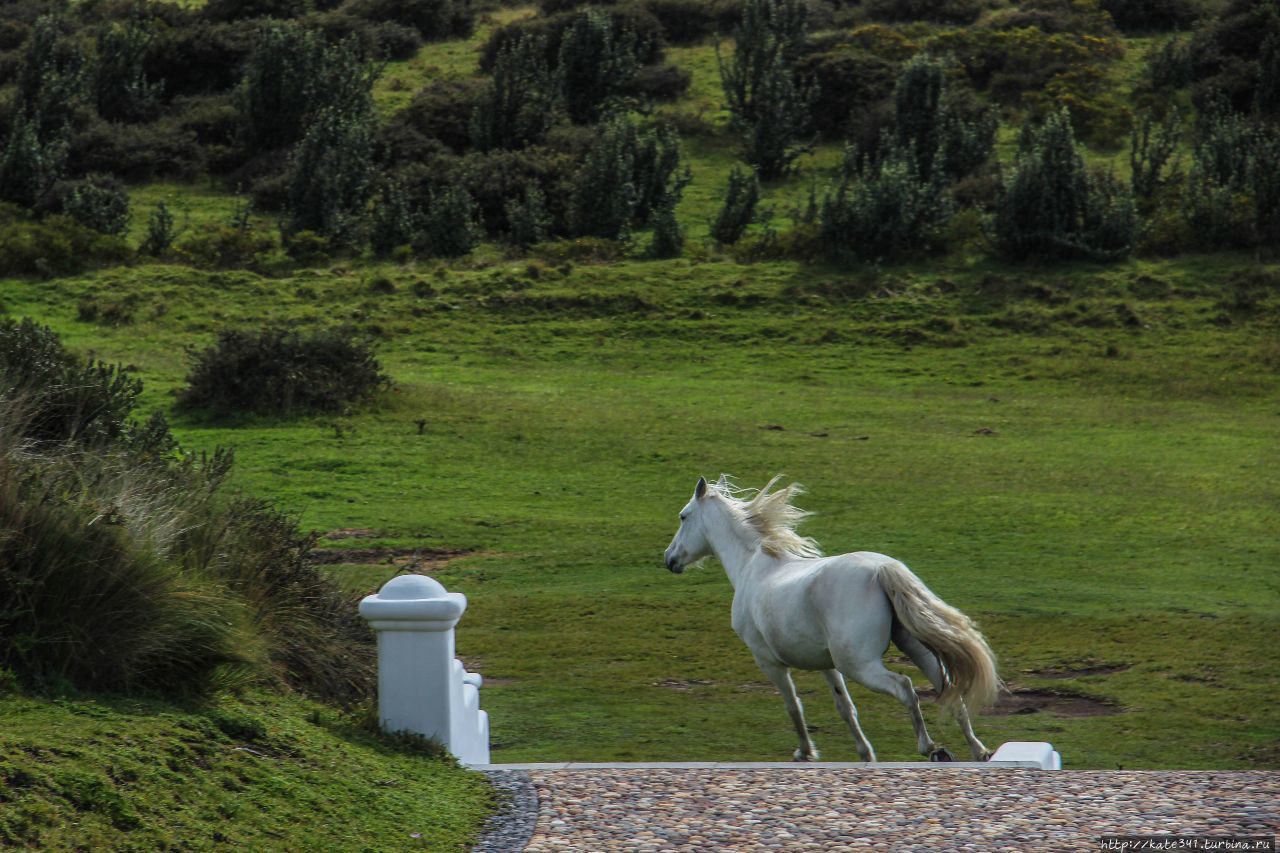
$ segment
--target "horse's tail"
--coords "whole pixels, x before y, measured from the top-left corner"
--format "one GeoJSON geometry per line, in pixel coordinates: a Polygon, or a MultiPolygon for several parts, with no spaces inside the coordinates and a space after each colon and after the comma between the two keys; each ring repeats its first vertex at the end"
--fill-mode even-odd
{"type": "Polygon", "coordinates": [[[1001,686],[994,655],[983,636],[969,617],[943,601],[901,562],[893,561],[881,565],[877,570],[877,580],[889,599],[897,617],[907,631],[933,651],[942,664],[945,682],[938,701],[945,707],[954,706],[961,698],[970,710],[977,711],[994,704],[1001,686]]]}

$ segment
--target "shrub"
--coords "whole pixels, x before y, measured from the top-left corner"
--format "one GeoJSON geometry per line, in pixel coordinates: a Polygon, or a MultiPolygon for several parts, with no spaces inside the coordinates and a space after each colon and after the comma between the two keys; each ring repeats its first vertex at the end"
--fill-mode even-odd
{"type": "Polygon", "coordinates": [[[344,8],[352,14],[376,22],[391,21],[416,29],[425,40],[431,41],[452,38],[466,38],[472,34],[475,22],[475,10],[470,0],[350,0],[344,8]]]}
{"type": "Polygon", "coordinates": [[[983,3],[979,0],[869,0],[865,6],[867,17],[873,20],[891,22],[924,21],[967,25],[977,20],[983,10],[983,3]]]}
{"type": "Polygon", "coordinates": [[[301,535],[294,520],[257,501],[227,499],[219,493],[231,469],[231,455],[218,451],[206,458],[180,453],[161,415],[140,423],[130,417],[141,386],[116,368],[81,363],[66,352],[51,331],[33,323],[0,323],[0,421],[0,662],[31,684],[46,680],[88,689],[190,695],[255,677],[349,704],[370,694],[372,683],[372,639],[349,600],[308,559],[315,537],[301,535]]]}
{"type": "Polygon", "coordinates": [[[104,234],[120,235],[127,229],[130,216],[130,200],[128,194],[112,179],[102,176],[94,176],[87,179],[66,184],[61,187],[60,209],[80,224],[104,234]]]}
{"type": "Polygon", "coordinates": [[[675,101],[684,95],[692,81],[692,72],[673,64],[661,64],[640,67],[623,89],[623,94],[645,101],[675,101]]]}
{"type": "Polygon", "coordinates": [[[950,206],[940,178],[924,179],[918,174],[913,152],[889,144],[876,161],[860,157],[854,152],[848,159],[857,163],[834,193],[824,197],[819,214],[821,240],[829,256],[838,262],[854,258],[865,260],[891,259],[936,248],[940,242],[941,229],[950,213],[950,206]]]}
{"type": "Polygon", "coordinates": [[[555,110],[558,98],[557,85],[545,61],[545,46],[541,37],[527,36],[503,48],[494,64],[492,78],[471,117],[470,134],[474,146],[482,151],[498,148],[518,148],[541,142],[555,119],[555,110]]]}
{"type": "Polygon", "coordinates": [[[741,13],[740,4],[734,0],[644,0],[643,7],[660,22],[665,40],[672,44],[691,44],[711,36],[729,32],[740,21],[741,13]]]}
{"type": "Polygon", "coordinates": [[[1131,188],[1135,197],[1148,201],[1154,198],[1167,179],[1163,171],[1173,158],[1180,140],[1180,116],[1173,111],[1159,125],[1151,115],[1144,115],[1132,132],[1130,150],[1131,188]]]}
{"type": "Polygon", "coordinates": [[[175,246],[174,253],[178,260],[205,269],[253,268],[260,265],[268,254],[277,248],[276,240],[269,234],[253,228],[227,225],[206,225],[186,237],[175,246]]]}
{"type": "Polygon", "coordinates": [[[101,362],[77,360],[65,350],[55,332],[28,319],[19,322],[0,318],[0,403],[4,404],[4,427],[8,431],[42,450],[70,444],[83,448],[100,448],[126,443],[139,429],[129,418],[143,386],[119,367],[101,362]]]}
{"type": "Polygon", "coordinates": [[[1270,0],[1231,0],[1218,16],[1197,31],[1190,40],[1189,49],[1196,83],[1195,90],[1197,105],[1206,110],[1219,95],[1225,95],[1233,109],[1243,113],[1257,106],[1259,83],[1274,79],[1265,70],[1275,59],[1276,44],[1271,40],[1280,40],[1280,8],[1270,0]]]}
{"type": "Polygon", "coordinates": [[[1101,0],[1100,6],[1107,12],[1118,27],[1126,31],[1163,31],[1190,28],[1203,13],[1202,7],[1194,0],[1101,0]]]}
{"type": "MultiPolygon", "coordinates": [[[[481,51],[480,68],[485,71],[491,70],[499,52],[507,45],[525,36],[537,36],[545,39],[548,65],[557,66],[564,38],[568,31],[576,25],[586,10],[568,10],[546,16],[520,19],[495,29],[481,51]]],[[[654,64],[662,60],[662,27],[656,18],[641,6],[633,4],[606,5],[595,11],[608,17],[610,30],[615,34],[629,32],[635,37],[631,44],[636,67],[654,64]]]]}
{"type": "Polygon", "coordinates": [[[1227,247],[1280,247],[1280,149],[1272,126],[1268,122],[1234,113],[1227,105],[1220,103],[1202,118],[1195,137],[1184,199],[1184,216],[1200,243],[1210,248],[1227,247]]]}
{"type": "Polygon", "coordinates": [[[67,157],[68,172],[81,175],[96,173],[110,174],[125,181],[142,182],[165,178],[183,178],[195,176],[203,169],[202,151],[193,133],[171,120],[161,120],[152,124],[114,124],[95,119],[70,139],[67,157]]]}
{"type": "Polygon", "coordinates": [[[569,204],[568,217],[569,228],[575,236],[587,236],[618,240],[628,236],[637,204],[638,192],[635,182],[636,164],[636,129],[625,116],[613,116],[598,125],[592,144],[574,182],[569,204]]]}
{"type": "Polygon", "coordinates": [[[1136,217],[1131,192],[1109,176],[1090,174],[1077,147],[1068,112],[1064,111],[1050,115],[1040,127],[1025,126],[1014,168],[1006,182],[996,211],[996,235],[1002,251],[1014,259],[1082,257],[1109,258],[1121,257],[1131,251],[1136,231],[1136,217]]]}
{"type": "MultiPolygon", "coordinates": [[[[797,76],[811,92],[809,123],[816,132],[829,139],[843,139],[850,132],[852,123],[874,109],[892,94],[898,70],[898,63],[860,49],[843,47],[833,50],[806,55],[797,63],[797,76]]],[[[871,136],[878,138],[878,128],[871,136]]]]}
{"type": "Polygon", "coordinates": [[[638,68],[636,34],[629,29],[617,28],[608,14],[595,8],[579,12],[562,36],[556,64],[556,76],[563,103],[570,119],[576,123],[588,123],[597,120],[611,103],[623,92],[638,68]]]}
{"type": "Polygon", "coordinates": [[[179,27],[162,28],[149,48],[144,72],[149,79],[164,81],[166,96],[174,97],[223,93],[233,88],[240,78],[243,65],[253,46],[258,26],[255,22],[214,23],[196,20],[179,27]]]}
{"type": "Polygon", "coordinates": [[[99,115],[110,121],[135,121],[152,117],[156,112],[163,89],[163,83],[150,81],[146,74],[145,59],[154,37],[154,26],[147,19],[134,15],[125,23],[114,22],[106,26],[97,36],[97,50],[93,76],[93,92],[99,115]]]}
{"type": "Polygon", "coordinates": [[[710,230],[711,237],[721,245],[730,245],[738,242],[749,225],[756,220],[756,212],[760,191],[759,181],[753,173],[744,172],[735,166],[731,169],[724,202],[710,230]]]}
{"type": "Polygon", "coordinates": [[[632,220],[636,227],[646,227],[656,212],[666,209],[668,217],[674,217],[674,211],[685,186],[692,180],[688,167],[682,169],[679,139],[673,128],[667,125],[659,125],[637,132],[634,147],[634,171],[635,205],[632,220]]]}
{"type": "Polygon", "coordinates": [[[83,99],[86,79],[86,57],[77,43],[61,37],[64,21],[54,15],[43,15],[36,21],[23,52],[11,108],[16,112],[25,114],[33,124],[41,144],[48,144],[66,133],[66,128],[72,123],[76,109],[83,99]]]}
{"type": "MultiPolygon", "coordinates": [[[[432,180],[432,188],[460,181],[476,203],[479,217],[486,233],[496,236],[506,233],[511,228],[506,216],[506,206],[509,200],[522,197],[528,187],[535,186],[543,197],[545,211],[552,223],[563,222],[572,183],[580,167],[582,157],[540,146],[514,151],[496,151],[469,154],[455,164],[442,163],[432,180]]],[[[553,224],[552,231],[563,230],[553,224]]]]}
{"type": "Polygon", "coordinates": [[[423,227],[416,242],[423,254],[433,257],[460,257],[472,251],[479,243],[483,233],[478,221],[475,202],[464,187],[454,183],[434,193],[423,219],[423,227]]]}
{"type": "Polygon", "coordinates": [[[175,219],[165,203],[161,200],[152,210],[148,216],[147,233],[138,251],[144,255],[155,257],[159,257],[167,253],[172,246],[178,233],[175,227],[175,219]]]}
{"type": "Polygon", "coordinates": [[[683,232],[675,213],[675,206],[678,200],[674,197],[666,197],[651,216],[653,223],[653,236],[648,252],[651,257],[662,259],[679,257],[682,251],[684,240],[683,232]]]}
{"type": "Polygon", "coordinates": [[[103,234],[81,225],[65,215],[53,215],[37,222],[12,216],[0,223],[0,276],[35,275],[46,277],[72,274],[92,266],[123,262],[130,257],[129,247],[118,237],[103,234]]]}
{"type": "Polygon", "coordinates": [[[179,406],[221,415],[247,412],[276,415],[292,415],[310,412],[340,412],[355,404],[365,403],[390,384],[368,343],[347,329],[328,329],[306,334],[278,329],[255,331],[228,330],[220,333],[214,345],[193,355],[193,367],[179,396],[179,406]]]}
{"type": "MultiPolygon", "coordinates": [[[[485,86],[474,80],[434,80],[417,93],[407,107],[391,118],[385,135],[393,137],[407,131],[420,136],[422,140],[437,140],[457,154],[465,151],[472,145],[474,117],[487,93],[485,86]]],[[[424,159],[422,152],[415,152],[411,146],[397,145],[401,150],[394,159],[420,161],[424,159]]]]}

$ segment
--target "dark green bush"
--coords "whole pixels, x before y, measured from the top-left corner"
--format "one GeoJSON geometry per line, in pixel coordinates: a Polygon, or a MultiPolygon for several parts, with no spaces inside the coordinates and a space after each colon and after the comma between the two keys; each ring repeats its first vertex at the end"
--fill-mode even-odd
{"type": "Polygon", "coordinates": [[[232,89],[240,79],[243,65],[251,50],[259,25],[253,21],[216,23],[192,19],[181,26],[161,29],[148,50],[144,72],[149,80],[163,81],[167,97],[173,97],[224,93],[232,89]]]}
{"type": "Polygon", "coordinates": [[[997,241],[1003,253],[1014,259],[1051,259],[1079,257],[1110,259],[1129,254],[1136,236],[1136,214],[1131,191],[1112,177],[1088,172],[1076,144],[1069,114],[1065,111],[1050,115],[1040,127],[1025,125],[1014,167],[1004,185],[995,220],[997,241]]]}
{"type": "Polygon", "coordinates": [[[986,164],[993,150],[998,122],[993,111],[964,96],[948,78],[946,64],[942,61],[920,53],[904,66],[894,91],[896,143],[914,158],[917,176],[928,182],[936,175],[951,181],[964,177],[986,164]]]}
{"type": "Polygon", "coordinates": [[[864,6],[868,18],[878,21],[893,22],[927,21],[937,23],[970,24],[977,20],[985,5],[979,0],[869,0],[864,6]]]}
{"type": "Polygon", "coordinates": [[[402,181],[395,177],[382,179],[375,195],[369,223],[370,246],[375,256],[382,258],[388,257],[398,248],[412,244],[420,226],[420,217],[418,211],[414,210],[407,189],[402,181]]]}
{"type": "Polygon", "coordinates": [[[637,205],[638,191],[635,183],[636,165],[636,128],[625,116],[617,115],[602,121],[597,127],[592,144],[577,174],[569,202],[568,224],[572,234],[582,237],[597,237],[616,240],[628,237],[637,205]]]}
{"type": "Polygon", "coordinates": [[[684,95],[692,81],[692,73],[676,65],[668,64],[643,66],[637,70],[629,82],[623,87],[622,94],[644,102],[663,101],[675,101],[684,95]]]}
{"type": "Polygon", "coordinates": [[[1101,7],[1108,12],[1117,26],[1124,31],[1136,32],[1153,30],[1160,31],[1179,29],[1185,30],[1190,28],[1204,12],[1203,6],[1195,0],[1101,0],[1101,7]]]}
{"type": "Polygon", "coordinates": [[[730,33],[741,17],[741,6],[736,0],[643,0],[643,7],[660,22],[665,40],[671,44],[691,44],[712,36],[730,33]]]}
{"type": "MultiPolygon", "coordinates": [[[[797,75],[812,92],[810,104],[810,126],[827,139],[845,139],[850,132],[852,124],[884,102],[893,93],[899,64],[856,48],[842,47],[837,49],[805,55],[797,64],[797,75]]],[[[877,127],[870,137],[878,139],[879,131],[877,127]]]]}
{"type": "Polygon", "coordinates": [[[94,120],[70,139],[66,162],[68,171],[75,175],[108,174],[129,182],[143,182],[166,178],[191,178],[203,170],[202,148],[197,143],[194,133],[171,120],[163,119],[151,124],[123,124],[94,120]]]}
{"type": "Polygon", "coordinates": [[[1280,5],[1273,0],[1231,0],[1218,16],[1196,31],[1190,42],[1189,48],[1195,80],[1194,93],[1198,107],[1207,111],[1218,97],[1225,96],[1234,110],[1242,113],[1250,111],[1257,105],[1259,83],[1271,78],[1264,71],[1264,60],[1269,56],[1274,63],[1275,40],[1280,40],[1280,5]]]}
{"type": "Polygon", "coordinates": [[[1193,143],[1192,163],[1188,171],[1182,211],[1197,242],[1206,248],[1239,247],[1275,249],[1280,246],[1280,148],[1273,125],[1261,119],[1237,114],[1221,101],[1200,119],[1193,143]]]}
{"type": "MultiPolygon", "coordinates": [[[[424,140],[437,140],[455,153],[465,152],[472,144],[473,118],[486,96],[486,87],[477,81],[445,79],[432,81],[417,93],[408,106],[391,118],[385,135],[394,140],[395,136],[408,131],[424,140]]],[[[410,145],[404,145],[391,159],[399,161],[420,162],[424,157],[410,145]]]]}
{"type": "Polygon", "coordinates": [[[327,329],[306,334],[278,329],[255,331],[228,330],[221,333],[214,345],[194,355],[192,369],[179,396],[179,406],[221,415],[249,412],[285,416],[313,412],[341,412],[353,405],[367,403],[390,384],[369,343],[346,329],[327,329]]]}
{"type": "Polygon", "coordinates": [[[145,66],[147,53],[154,39],[154,23],[139,15],[133,15],[126,23],[113,22],[100,31],[97,40],[96,60],[93,67],[93,92],[98,113],[101,117],[110,121],[137,121],[153,118],[159,107],[163,88],[162,83],[148,79],[145,66]]]}
{"type": "Polygon", "coordinates": [[[475,10],[470,0],[350,0],[343,8],[351,14],[376,22],[390,21],[415,28],[425,40],[431,41],[452,38],[466,38],[473,32],[475,21],[475,10]]]}
{"type": "Polygon", "coordinates": [[[159,257],[167,253],[176,239],[178,233],[173,215],[162,200],[148,215],[147,232],[139,250],[144,256],[159,257]]]}
{"type": "Polygon", "coordinates": [[[64,139],[56,137],[42,142],[39,132],[39,122],[22,109],[12,119],[7,140],[0,154],[0,200],[30,207],[40,202],[65,172],[66,146],[64,139]]]}
{"type": "MultiPolygon", "coordinates": [[[[482,49],[479,64],[483,71],[491,71],[499,52],[508,45],[527,35],[545,39],[547,64],[556,67],[565,33],[574,26],[583,12],[579,10],[568,10],[559,13],[516,20],[495,29],[482,49]]],[[[634,35],[634,57],[636,67],[658,63],[662,58],[662,26],[654,16],[637,4],[606,5],[598,10],[608,17],[611,30],[616,33],[629,32],[634,35]]]]}
{"type": "Polygon", "coordinates": [[[535,182],[526,185],[523,197],[509,200],[506,204],[505,211],[509,225],[509,239],[512,244],[524,248],[546,241],[550,235],[553,222],[547,211],[544,195],[535,182]]]}

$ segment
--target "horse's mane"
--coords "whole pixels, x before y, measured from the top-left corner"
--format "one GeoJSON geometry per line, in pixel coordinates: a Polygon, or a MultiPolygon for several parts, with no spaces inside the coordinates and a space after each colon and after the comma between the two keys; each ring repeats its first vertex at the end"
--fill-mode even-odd
{"type": "Polygon", "coordinates": [[[799,483],[792,483],[776,491],[769,491],[783,476],[777,474],[762,488],[754,493],[735,486],[725,474],[711,488],[724,499],[732,514],[760,535],[760,548],[774,557],[791,556],[801,558],[813,558],[823,556],[820,547],[814,539],[799,535],[795,530],[796,526],[811,513],[800,509],[792,504],[792,499],[805,491],[799,483]]]}

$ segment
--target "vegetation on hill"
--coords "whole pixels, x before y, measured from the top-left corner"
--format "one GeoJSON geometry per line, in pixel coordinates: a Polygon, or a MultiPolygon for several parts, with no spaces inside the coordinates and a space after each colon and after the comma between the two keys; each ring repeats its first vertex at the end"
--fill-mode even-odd
{"type": "MultiPolygon", "coordinates": [[[[749,486],[782,469],[811,487],[812,533],[832,550],[875,549],[906,559],[945,598],[978,618],[1000,655],[1014,703],[977,721],[987,741],[1052,739],[1074,767],[1275,767],[1272,645],[1275,474],[1262,461],[1276,431],[1276,317],[1280,315],[1280,10],[1274,0],[636,0],[495,8],[460,0],[228,0],[73,4],[12,0],[0,19],[0,315],[0,366],[0,714],[0,839],[10,843],[360,845],[462,847],[491,803],[481,781],[422,748],[369,734],[370,644],[353,602],[400,570],[432,570],[471,598],[458,650],[486,679],[496,760],[774,758],[789,754],[784,714],[728,627],[728,586],[716,571],[668,578],[657,560],[695,476],[729,470],[749,486]]],[[[862,694],[860,715],[883,758],[912,758],[911,732],[896,702],[862,694]]],[[[814,707],[821,747],[841,758],[844,735],[814,707]]]]}

